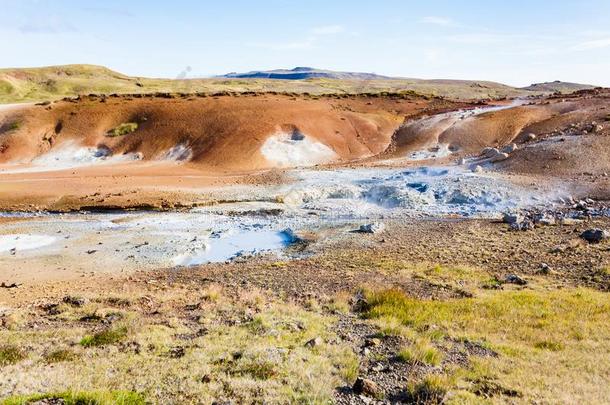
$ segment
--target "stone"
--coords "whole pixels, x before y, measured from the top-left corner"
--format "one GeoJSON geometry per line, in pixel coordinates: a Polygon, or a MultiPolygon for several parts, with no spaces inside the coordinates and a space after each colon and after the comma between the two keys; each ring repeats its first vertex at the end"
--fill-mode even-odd
{"type": "Polygon", "coordinates": [[[509,154],[508,153],[500,152],[495,156],[490,158],[490,162],[494,163],[498,162],[503,161],[509,158],[509,154]]]}
{"type": "Polygon", "coordinates": [[[482,150],[481,155],[486,156],[484,157],[491,158],[496,156],[500,153],[498,149],[496,148],[487,147],[482,150]]]}
{"type": "Polygon", "coordinates": [[[360,394],[375,398],[380,397],[381,391],[378,385],[373,381],[369,379],[358,377],[355,382],[353,386],[353,390],[356,394],[360,395],[360,394]]]}
{"type": "Polygon", "coordinates": [[[549,274],[551,271],[551,267],[546,263],[541,263],[540,268],[538,271],[539,274],[549,274]]]}
{"type": "Polygon", "coordinates": [[[518,213],[505,213],[503,216],[503,222],[507,224],[512,224],[524,222],[525,218],[522,214],[518,213]]]}
{"type": "Polygon", "coordinates": [[[370,339],[366,339],[364,343],[365,347],[373,347],[378,346],[381,344],[381,340],[378,338],[368,338],[370,339]]]}
{"type": "Polygon", "coordinates": [[[590,229],[583,232],[580,237],[590,243],[599,243],[604,240],[610,238],[610,233],[605,230],[594,228],[596,229],[590,229]]]}
{"type": "Polygon", "coordinates": [[[73,296],[66,296],[63,298],[63,302],[69,305],[76,307],[80,307],[84,306],[87,302],[85,298],[73,296]]]}
{"type": "Polygon", "coordinates": [[[316,337],[306,342],[304,346],[309,348],[313,348],[318,346],[322,344],[322,338],[318,337],[316,337]]]}
{"type": "Polygon", "coordinates": [[[525,140],[528,141],[532,141],[536,139],[537,137],[537,135],[532,133],[528,133],[525,137],[525,140]]]}
{"type": "Polygon", "coordinates": [[[518,148],[517,144],[513,143],[511,144],[506,146],[501,149],[501,152],[504,153],[508,154],[512,153],[518,149],[518,148]]]}
{"type": "Polygon", "coordinates": [[[510,274],[505,277],[504,282],[507,283],[511,284],[520,285],[522,286],[527,284],[527,281],[515,274],[510,274]]]}
{"type": "Polygon", "coordinates": [[[534,223],[545,226],[549,226],[554,225],[556,224],[556,220],[555,217],[547,213],[542,213],[535,216],[534,217],[534,223]]]}
{"type": "Polygon", "coordinates": [[[476,165],[470,170],[474,173],[482,173],[484,170],[482,166],[480,165],[476,165]]]}
{"type": "Polygon", "coordinates": [[[383,223],[375,222],[377,223],[364,224],[359,227],[358,232],[363,233],[377,234],[382,232],[386,228],[385,227],[383,223]]]}

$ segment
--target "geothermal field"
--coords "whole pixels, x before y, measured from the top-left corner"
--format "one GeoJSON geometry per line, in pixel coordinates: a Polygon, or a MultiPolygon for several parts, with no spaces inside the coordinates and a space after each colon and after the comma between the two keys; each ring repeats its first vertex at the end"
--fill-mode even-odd
{"type": "MultiPolygon", "coordinates": [[[[0,396],[7,403],[398,403],[609,403],[610,361],[610,90],[594,87],[553,90],[497,88],[507,94],[480,95],[471,82],[444,82],[445,96],[412,90],[404,83],[372,80],[361,90],[347,77],[332,82],[347,91],[320,91],[315,80],[277,84],[273,78],[249,78],[255,89],[234,89],[230,78],[223,84],[228,90],[207,90],[219,80],[200,81],[186,91],[166,91],[139,79],[137,91],[99,92],[31,101],[31,95],[0,106],[0,396]]],[[[26,75],[0,71],[12,83],[26,75]]],[[[60,67],[35,74],[65,75],[60,67]]]]}

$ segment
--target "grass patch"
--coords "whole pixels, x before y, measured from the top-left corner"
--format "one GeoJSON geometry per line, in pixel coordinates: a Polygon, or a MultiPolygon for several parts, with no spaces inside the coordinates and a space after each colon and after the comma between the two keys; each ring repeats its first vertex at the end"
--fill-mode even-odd
{"type": "Polygon", "coordinates": [[[409,387],[414,402],[436,401],[445,392],[452,391],[452,395],[466,387],[465,398],[472,395],[505,397],[522,396],[526,402],[542,398],[551,403],[577,402],[582,403],[601,403],[608,399],[606,391],[600,383],[610,371],[610,328],[610,303],[606,293],[583,288],[557,290],[480,290],[476,298],[437,300],[422,300],[409,297],[397,290],[367,292],[368,307],[363,315],[377,323],[384,322],[392,326],[385,331],[410,331],[415,337],[415,344],[404,349],[397,356],[404,361],[423,363],[436,361],[425,340],[417,346],[418,339],[430,339],[430,330],[440,331],[447,338],[483,342],[500,355],[496,357],[471,357],[470,369],[474,358],[494,373],[478,372],[469,374],[461,367],[459,371],[442,368],[447,378],[442,385],[433,379],[423,381],[409,387]]]}
{"type": "Polygon", "coordinates": [[[433,374],[425,377],[422,381],[409,384],[407,389],[411,403],[422,404],[437,404],[442,403],[445,397],[453,385],[449,378],[445,376],[433,374]]]}
{"type": "Polygon", "coordinates": [[[395,317],[404,325],[422,331],[434,327],[454,336],[475,337],[476,341],[492,337],[499,343],[520,343],[532,346],[542,340],[558,341],[568,339],[576,332],[598,339],[605,335],[597,326],[610,320],[610,303],[602,293],[584,289],[536,292],[532,291],[499,291],[486,293],[477,298],[456,299],[443,301],[431,300],[420,300],[408,297],[398,290],[372,292],[368,294],[369,309],[365,315],[369,318],[395,317]]]}
{"type": "Polygon", "coordinates": [[[27,357],[21,349],[16,346],[12,345],[4,345],[0,347],[0,367],[16,363],[26,358],[27,357]]]}
{"type": "Polygon", "coordinates": [[[146,402],[142,395],[131,391],[105,391],[83,392],[75,392],[69,391],[60,393],[38,394],[23,396],[10,397],[0,402],[3,405],[24,405],[41,401],[63,401],[62,404],[69,405],[144,405],[146,402]]]}
{"type": "Polygon", "coordinates": [[[111,137],[115,137],[122,136],[135,132],[138,128],[138,124],[133,122],[128,122],[130,123],[123,123],[107,132],[105,136],[111,137]]]}
{"type": "Polygon", "coordinates": [[[442,353],[433,346],[424,340],[420,340],[408,347],[406,347],[400,350],[397,356],[398,359],[403,362],[420,364],[424,365],[437,366],[442,362],[442,353]]]}
{"type": "Polygon", "coordinates": [[[111,345],[119,342],[123,340],[127,335],[127,327],[121,327],[114,329],[110,329],[90,335],[87,335],[82,338],[79,344],[87,348],[107,345],[111,345]]]}

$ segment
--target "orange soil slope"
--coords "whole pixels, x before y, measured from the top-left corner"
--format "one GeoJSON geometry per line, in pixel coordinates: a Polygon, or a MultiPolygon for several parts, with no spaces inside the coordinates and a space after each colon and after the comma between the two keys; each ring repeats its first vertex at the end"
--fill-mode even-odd
{"type": "Polygon", "coordinates": [[[394,132],[406,117],[428,111],[455,108],[457,104],[437,99],[429,100],[414,96],[386,97],[315,97],[268,94],[237,96],[230,95],[201,97],[184,95],[167,97],[141,96],[82,97],[78,100],[62,101],[47,105],[31,106],[4,112],[4,124],[0,131],[0,163],[30,160],[62,145],[73,142],[83,146],[110,148],[113,155],[139,152],[145,160],[156,160],[177,144],[187,146],[192,152],[191,163],[220,170],[254,170],[272,167],[259,150],[268,137],[277,133],[297,131],[329,147],[337,154],[340,161],[347,161],[378,154],[386,149],[394,132]],[[119,125],[131,122],[138,123],[136,132],[121,136],[109,137],[106,133],[119,125]]]}

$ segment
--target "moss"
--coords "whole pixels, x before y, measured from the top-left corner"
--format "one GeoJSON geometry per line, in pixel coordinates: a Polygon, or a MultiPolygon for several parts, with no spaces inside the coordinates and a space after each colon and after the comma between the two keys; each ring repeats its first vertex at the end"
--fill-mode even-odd
{"type": "Polygon", "coordinates": [[[111,345],[119,342],[125,338],[127,334],[127,328],[125,327],[114,329],[110,329],[90,335],[87,335],[81,339],[80,344],[84,347],[94,347],[98,346],[111,345]]]}
{"type": "Polygon", "coordinates": [[[133,122],[128,122],[130,123],[123,123],[107,132],[105,136],[112,137],[122,136],[135,132],[138,128],[138,124],[133,122]]]}

